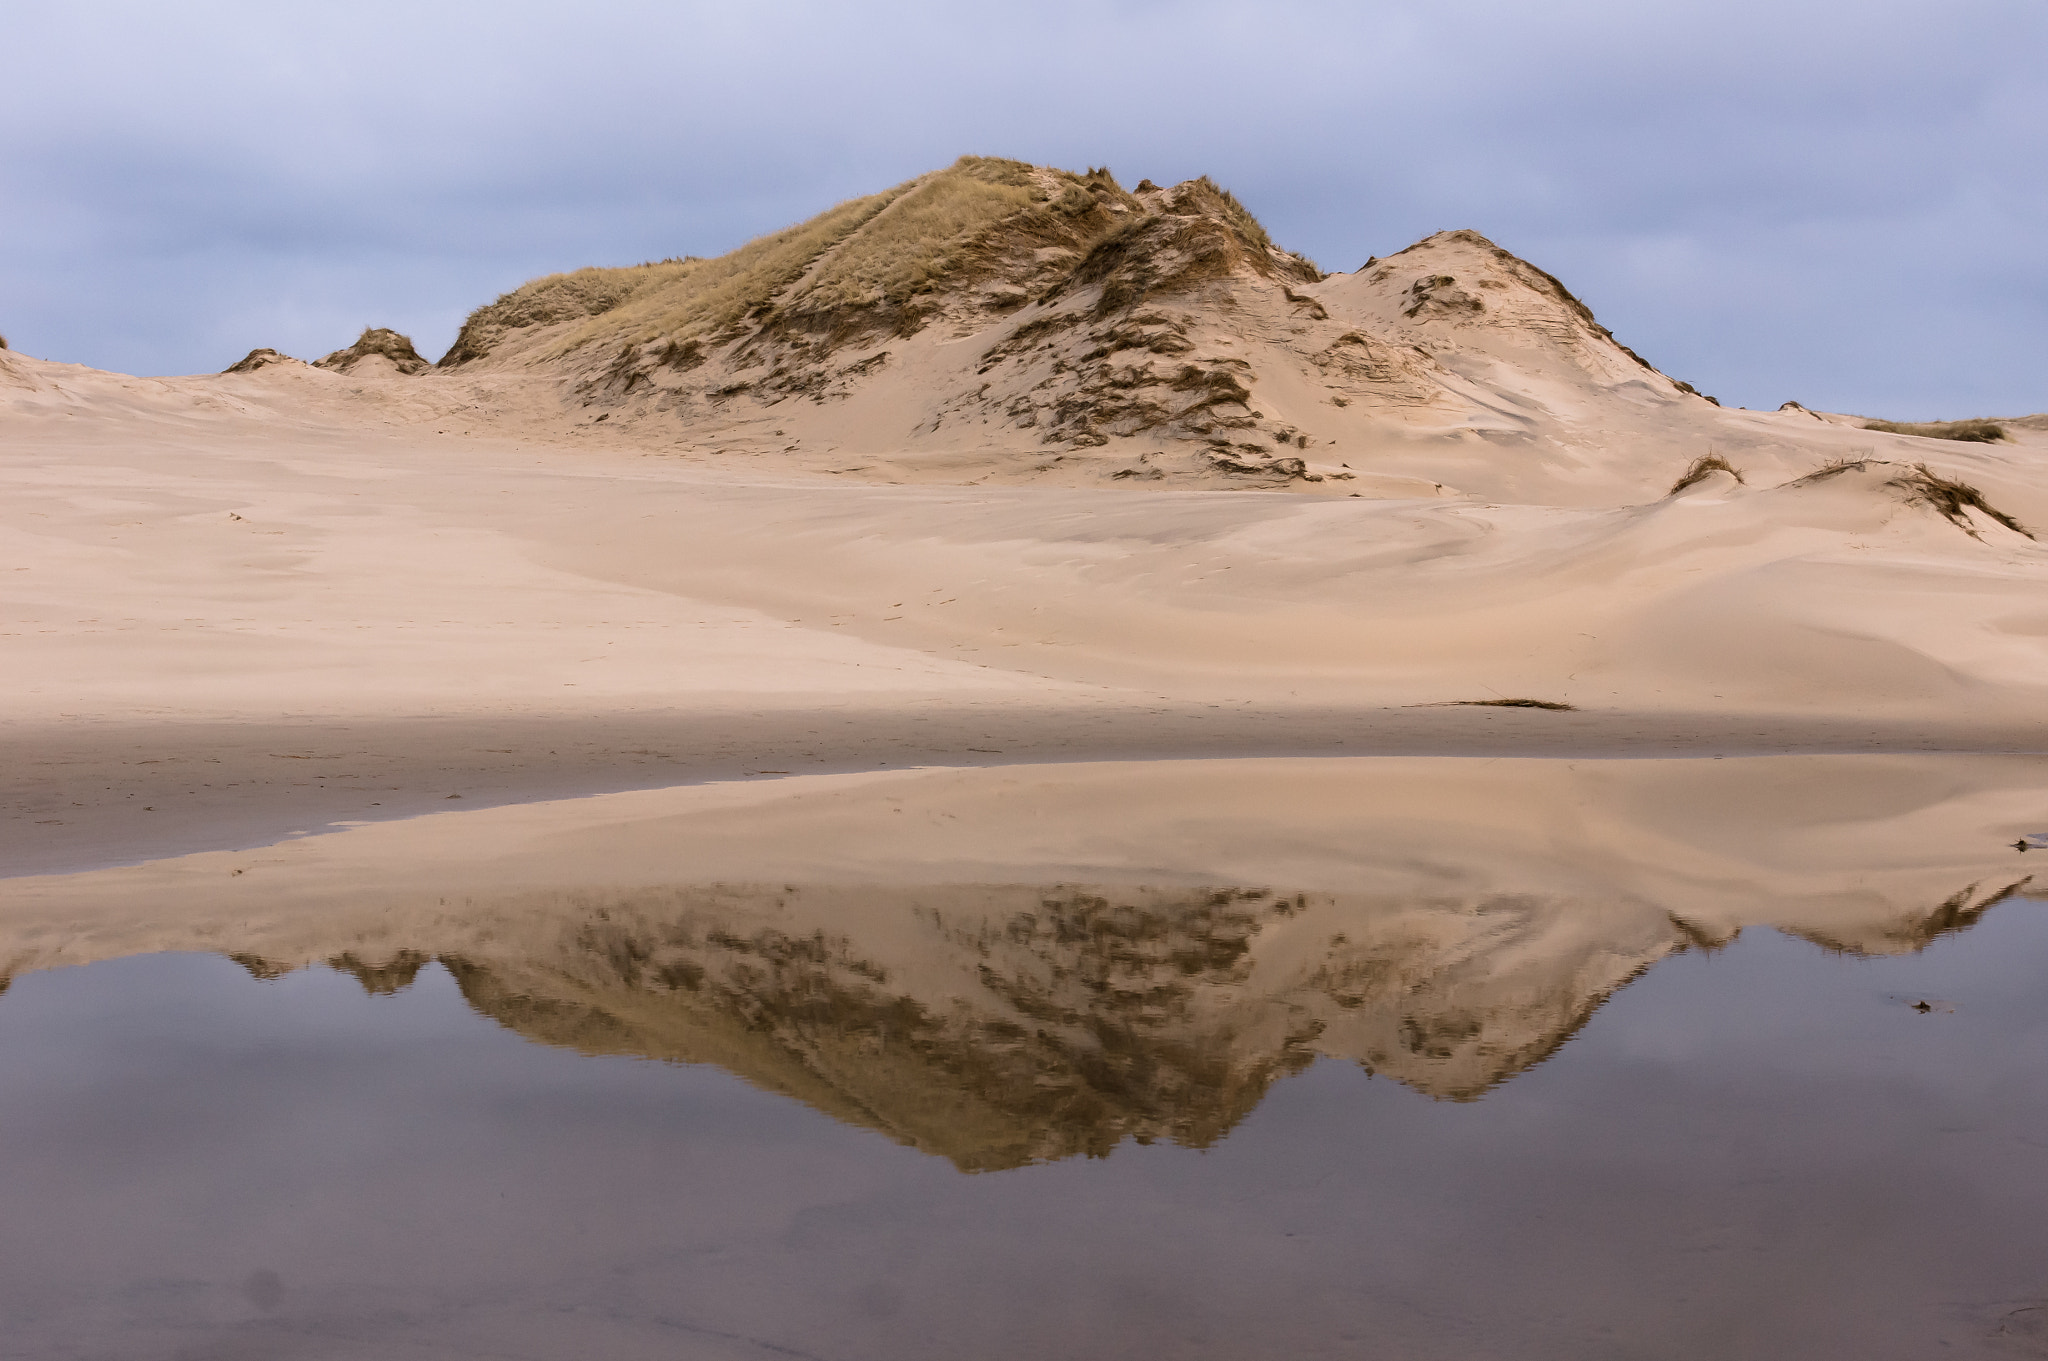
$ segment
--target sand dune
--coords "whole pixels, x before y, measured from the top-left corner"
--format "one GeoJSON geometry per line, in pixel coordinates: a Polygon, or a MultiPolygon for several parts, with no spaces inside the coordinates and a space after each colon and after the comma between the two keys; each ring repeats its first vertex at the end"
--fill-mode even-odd
{"type": "MultiPolygon", "coordinates": [[[[1927,438],[1828,413],[1723,409],[1624,349],[1557,280],[1470,232],[1446,232],[1348,274],[1328,274],[1278,246],[1214,184],[1139,187],[1003,162],[967,161],[720,258],[550,277],[477,311],[451,355],[424,372],[404,338],[376,330],[315,366],[261,352],[222,376],[138,379],[0,352],[0,631],[7,861],[28,868],[238,841],[248,829],[414,810],[515,744],[434,738],[423,724],[603,729],[615,788],[646,781],[636,751],[681,751],[672,778],[942,761],[1207,752],[1471,751],[1572,733],[1568,750],[2041,749],[2048,643],[2048,419],[2007,420],[1991,443],[1927,438]],[[278,776],[275,762],[323,754],[336,733],[379,783],[278,776]],[[888,740],[819,749],[763,736],[832,712],[888,740]],[[1550,718],[1419,707],[1506,697],[1575,706],[1550,718]],[[1708,452],[1733,467],[1673,486],[1708,452]]],[[[503,797],[546,795],[552,739],[503,797]]],[[[606,787],[587,763],[569,785],[606,787]]]]}

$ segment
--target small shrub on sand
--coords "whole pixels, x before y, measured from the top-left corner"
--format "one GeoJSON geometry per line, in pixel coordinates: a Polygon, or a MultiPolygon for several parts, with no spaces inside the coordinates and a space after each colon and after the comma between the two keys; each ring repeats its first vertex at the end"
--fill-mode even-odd
{"type": "Polygon", "coordinates": [[[1683,475],[1672,486],[1666,495],[1674,495],[1704,480],[1715,472],[1725,472],[1733,476],[1738,483],[1746,482],[1743,473],[1720,454],[1712,451],[1694,460],[1683,475]]]}
{"type": "Polygon", "coordinates": [[[2003,427],[1990,420],[1974,419],[1948,422],[1908,423],[1881,421],[1865,421],[1862,428],[1885,433],[1964,442],[1995,443],[2005,439],[2006,433],[2003,427]]]}

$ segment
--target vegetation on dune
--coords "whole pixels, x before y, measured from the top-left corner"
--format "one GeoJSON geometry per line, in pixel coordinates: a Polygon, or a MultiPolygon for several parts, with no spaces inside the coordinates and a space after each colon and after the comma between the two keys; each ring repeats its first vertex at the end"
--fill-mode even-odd
{"type": "Polygon", "coordinates": [[[1948,422],[1908,423],[1881,421],[1863,421],[1863,429],[1879,432],[1964,442],[1995,443],[2005,439],[2007,433],[2002,426],[1990,420],[1973,419],[1948,422]]]}
{"type": "Polygon", "coordinates": [[[403,374],[419,374],[432,366],[417,352],[410,338],[387,328],[366,327],[354,344],[347,348],[332,353],[315,362],[315,366],[347,373],[366,358],[381,357],[391,362],[403,374]]]}
{"type": "Polygon", "coordinates": [[[874,218],[806,282],[804,304],[808,310],[904,301],[969,263],[973,239],[986,227],[1020,212],[1047,196],[1033,182],[1032,168],[1027,163],[987,158],[964,158],[952,168],[916,183],[874,218]]]}
{"type": "Polygon", "coordinates": [[[1321,279],[1313,263],[1279,250],[1241,202],[1206,178],[1139,197],[1122,189],[1105,167],[1077,174],[996,158],[964,157],[951,166],[877,195],[844,203],[821,215],[712,259],[683,258],[624,268],[591,268],[534,280],[473,313],[442,364],[449,367],[482,358],[514,331],[557,327],[545,354],[555,358],[596,345],[616,350],[606,382],[630,388],[654,365],[687,369],[704,360],[707,348],[774,337],[797,347],[822,341],[827,349],[859,335],[912,334],[947,305],[1005,309],[1053,299],[1069,284],[1102,285],[1105,314],[1154,293],[1179,290],[1244,267],[1266,277],[1321,279]]]}
{"type": "Polygon", "coordinates": [[[723,333],[770,304],[776,294],[796,281],[822,255],[877,215],[904,192],[902,188],[846,202],[811,220],[755,240],[723,256],[691,263],[685,270],[661,285],[639,289],[628,303],[569,332],[552,349],[558,355],[600,339],[642,344],[658,339],[723,333]]]}
{"type": "Polygon", "coordinates": [[[452,367],[485,355],[507,331],[592,317],[607,313],[638,293],[673,281],[703,261],[687,257],[627,267],[591,267],[532,280],[471,313],[450,350],[439,362],[442,367],[452,367]]]}
{"type": "MultiPolygon", "coordinates": [[[[1909,505],[1926,506],[1974,537],[1982,538],[1967,512],[1975,510],[1998,524],[2031,539],[2037,537],[2015,518],[1990,504],[1978,487],[1934,473],[1925,463],[1916,463],[1886,480],[1883,487],[1899,495],[1909,505]]],[[[1793,481],[1792,486],[1818,483],[1852,471],[1902,466],[1864,457],[1835,458],[1815,471],[1793,481]]]]}
{"type": "Polygon", "coordinates": [[[1674,495],[1704,480],[1715,472],[1725,472],[1733,476],[1738,483],[1746,482],[1743,473],[1720,454],[1711,451],[1694,460],[1683,475],[1674,483],[1667,495],[1674,495]]]}
{"type": "Polygon", "coordinates": [[[238,374],[255,372],[275,364],[298,362],[274,348],[260,347],[250,351],[245,357],[222,371],[223,374],[238,374]]]}
{"type": "Polygon", "coordinates": [[[2031,539],[2036,537],[2016,519],[1988,503],[1979,489],[1969,484],[1940,476],[1921,463],[1887,482],[1887,486],[1904,493],[1907,503],[1927,505],[1948,520],[1977,537],[1977,532],[1965,512],[1975,510],[1997,523],[2031,539]]]}

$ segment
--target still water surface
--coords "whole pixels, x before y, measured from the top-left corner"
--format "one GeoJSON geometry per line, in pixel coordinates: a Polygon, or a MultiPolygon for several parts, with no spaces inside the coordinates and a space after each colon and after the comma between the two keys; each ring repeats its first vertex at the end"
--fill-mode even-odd
{"type": "Polygon", "coordinates": [[[1456,936],[1323,931],[1314,902],[1270,893],[1093,894],[1060,888],[990,890],[976,918],[953,899],[909,908],[923,954],[895,943],[726,929],[705,900],[563,906],[554,946],[513,959],[402,953],[286,970],[253,956],[152,953],[19,975],[0,998],[0,1356],[11,1358],[945,1358],[1883,1358],[2048,1356],[2048,904],[2022,895],[1945,904],[1875,956],[1765,929],[1653,948],[1501,937],[1482,960],[1456,936]],[[1248,943],[1286,934],[1257,968],[1289,982],[1248,988],[1248,943]]]}

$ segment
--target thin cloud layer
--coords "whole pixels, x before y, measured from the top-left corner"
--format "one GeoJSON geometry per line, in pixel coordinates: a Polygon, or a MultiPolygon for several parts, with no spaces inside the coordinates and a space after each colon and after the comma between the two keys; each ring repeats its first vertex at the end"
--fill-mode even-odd
{"type": "Polygon", "coordinates": [[[438,354],[470,308],[540,272],[688,253],[708,254],[971,152],[1115,169],[1126,182],[1210,174],[1236,190],[1282,242],[1342,270],[1443,227],[1472,226],[1563,277],[1634,349],[1731,404],[1774,405],[1783,400],[1911,418],[2048,408],[2036,360],[2048,335],[2048,265],[2038,247],[2048,190],[2030,169],[2048,160],[2048,10],[2003,3],[1511,3],[1130,3],[1105,4],[366,4],[316,8],[234,3],[83,3],[11,14],[0,135],[0,332],[31,353],[142,373],[215,370],[259,343],[311,355],[344,345],[363,324],[395,325],[438,354]]]}

